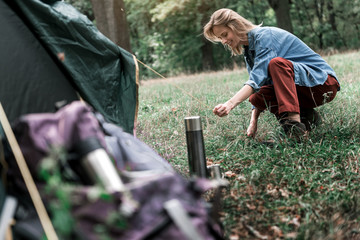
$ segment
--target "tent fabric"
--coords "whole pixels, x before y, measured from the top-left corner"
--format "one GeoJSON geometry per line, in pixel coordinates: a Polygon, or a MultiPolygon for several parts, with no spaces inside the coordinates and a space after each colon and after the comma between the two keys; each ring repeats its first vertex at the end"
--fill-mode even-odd
{"type": "Polygon", "coordinates": [[[101,34],[88,18],[70,5],[62,1],[18,0],[14,0],[15,5],[21,12],[34,33],[47,50],[51,52],[53,58],[58,56],[58,54],[64,54],[64,59],[58,61],[67,72],[81,97],[103,115],[107,120],[120,126],[126,131],[132,133],[137,112],[137,96],[138,92],[137,65],[135,57],[131,54],[117,45],[101,34]]]}
{"type": "Polygon", "coordinates": [[[55,111],[54,103],[65,100],[69,102],[79,99],[69,77],[59,67],[44,48],[17,14],[2,0],[0,2],[0,24],[1,28],[0,47],[0,100],[10,122],[12,122],[21,115],[29,113],[55,111]]]}

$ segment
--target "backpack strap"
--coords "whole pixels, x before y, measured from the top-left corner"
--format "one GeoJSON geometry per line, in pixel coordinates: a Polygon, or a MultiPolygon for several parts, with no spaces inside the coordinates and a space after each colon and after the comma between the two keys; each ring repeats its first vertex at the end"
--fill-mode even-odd
{"type": "Polygon", "coordinates": [[[179,200],[175,199],[173,199],[164,203],[164,207],[168,214],[175,224],[182,232],[186,237],[189,240],[202,240],[203,238],[199,233],[191,221],[191,219],[182,205],[179,200]]]}

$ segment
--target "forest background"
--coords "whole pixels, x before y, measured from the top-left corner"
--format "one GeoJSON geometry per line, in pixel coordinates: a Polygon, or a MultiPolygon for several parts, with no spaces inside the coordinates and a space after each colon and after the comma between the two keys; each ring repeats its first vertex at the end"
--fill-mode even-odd
{"type": "MultiPolygon", "coordinates": [[[[295,1],[289,0],[248,0],[244,1],[230,0],[214,0],[210,1],[202,0],[65,0],[74,6],[96,24],[99,30],[105,35],[120,46],[135,55],[138,59],[165,76],[170,76],[228,69],[232,70],[244,66],[243,58],[232,57],[229,51],[224,51],[224,47],[220,44],[213,44],[205,39],[202,34],[203,27],[214,11],[220,8],[230,8],[256,24],[263,23],[264,26],[277,26],[295,34],[317,52],[323,55],[332,54],[353,49],[360,49],[360,0],[299,0],[295,1]]],[[[142,80],[157,77],[153,72],[145,70],[143,66],[140,66],[140,76],[142,80]]]]}

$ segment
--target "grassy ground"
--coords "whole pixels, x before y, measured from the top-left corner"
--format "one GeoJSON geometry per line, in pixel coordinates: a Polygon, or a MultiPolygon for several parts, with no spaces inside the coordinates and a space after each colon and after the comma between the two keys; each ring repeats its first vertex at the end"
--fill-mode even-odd
{"type": "Polygon", "coordinates": [[[245,133],[249,122],[251,106],[248,101],[235,108],[225,119],[213,116],[212,109],[215,105],[226,101],[241,87],[248,77],[246,70],[228,71],[180,77],[166,80],[144,82],[140,88],[140,101],[137,131],[137,136],[153,148],[173,165],[184,177],[188,175],[187,153],[184,124],[184,117],[197,115],[201,116],[206,153],[208,163],[220,163],[223,170],[230,183],[224,194],[224,207],[223,220],[227,237],[233,239],[360,239],[360,149],[360,52],[351,52],[325,57],[337,73],[341,83],[341,89],[334,101],[318,108],[323,118],[323,123],[312,131],[309,139],[299,144],[289,141],[281,141],[273,149],[263,145],[258,142],[269,138],[280,139],[281,130],[275,118],[266,111],[260,117],[258,134],[255,139],[248,138],[245,133]]]}

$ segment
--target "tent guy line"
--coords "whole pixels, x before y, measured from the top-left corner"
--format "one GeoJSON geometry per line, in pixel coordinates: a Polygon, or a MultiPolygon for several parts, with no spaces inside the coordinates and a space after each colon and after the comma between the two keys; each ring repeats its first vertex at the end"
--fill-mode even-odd
{"type": "MultiPolygon", "coordinates": [[[[194,96],[183,89],[174,84],[171,84],[175,87],[181,91],[195,100],[207,108],[212,110],[212,107],[209,106],[197,98],[195,97],[194,96]]],[[[135,57],[137,61],[150,70],[159,76],[164,79],[166,79],[166,77],[165,77],[153,69],[149,66],[144,63],[135,57]]]]}

